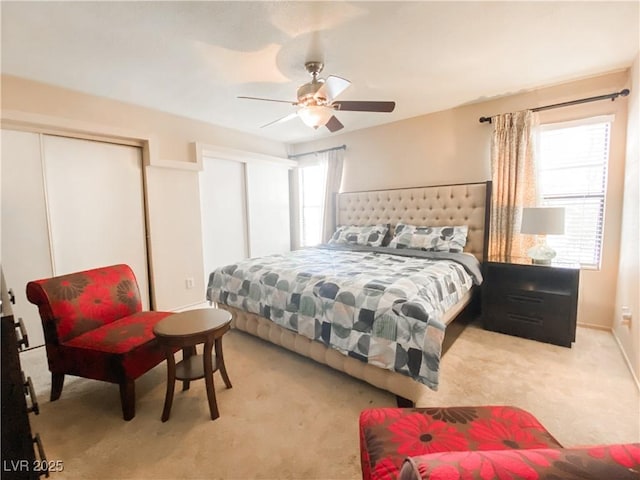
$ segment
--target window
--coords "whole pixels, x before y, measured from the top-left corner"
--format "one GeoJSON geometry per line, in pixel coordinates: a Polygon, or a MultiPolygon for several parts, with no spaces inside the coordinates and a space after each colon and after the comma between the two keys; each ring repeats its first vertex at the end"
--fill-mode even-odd
{"type": "Polygon", "coordinates": [[[299,217],[300,221],[299,236],[299,243],[301,247],[317,245],[322,242],[322,228],[326,174],[326,167],[324,164],[315,163],[301,166],[298,170],[299,198],[299,217]]]}
{"type": "Polygon", "coordinates": [[[565,235],[548,236],[547,243],[556,250],[558,260],[580,264],[584,267],[600,268],[604,220],[607,168],[609,152],[611,117],[598,117],[575,122],[542,126],[540,130],[537,166],[539,178],[539,190],[542,206],[565,208],[565,235]]]}

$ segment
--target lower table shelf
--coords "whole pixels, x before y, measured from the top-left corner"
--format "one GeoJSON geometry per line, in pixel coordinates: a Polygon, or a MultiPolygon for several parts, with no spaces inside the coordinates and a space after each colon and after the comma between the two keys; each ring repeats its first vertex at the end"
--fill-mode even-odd
{"type": "MultiPolygon", "coordinates": [[[[176,364],[175,376],[176,380],[195,380],[203,378],[205,374],[204,369],[204,355],[194,355],[182,360],[176,364]]],[[[218,370],[215,354],[212,357],[212,373],[218,370]]]]}

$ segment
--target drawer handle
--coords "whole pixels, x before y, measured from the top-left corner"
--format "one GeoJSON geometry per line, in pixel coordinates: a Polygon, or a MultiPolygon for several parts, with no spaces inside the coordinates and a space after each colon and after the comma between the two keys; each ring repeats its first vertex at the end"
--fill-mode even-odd
{"type": "Polygon", "coordinates": [[[45,454],[44,449],[39,433],[36,433],[32,440],[36,444],[40,460],[38,464],[41,468],[38,477],[44,474],[47,479],[49,476],[49,462],[48,462],[45,454]]]}
{"type": "Polygon", "coordinates": [[[32,406],[27,408],[27,412],[31,413],[32,412],[39,416],[39,407],[37,399],[35,390],[32,382],[31,377],[28,377],[25,386],[28,390],[28,394],[31,400],[32,406]]]}
{"type": "Polygon", "coordinates": [[[542,325],[543,323],[542,319],[537,317],[535,317],[519,314],[507,313],[508,317],[513,320],[516,321],[534,325],[542,325]]]}
{"type": "Polygon", "coordinates": [[[18,321],[14,325],[15,328],[19,328],[21,338],[17,340],[17,345],[20,350],[22,350],[29,347],[29,342],[27,332],[23,322],[22,318],[19,318],[18,321]]]}
{"type": "Polygon", "coordinates": [[[25,376],[24,371],[19,372],[21,373],[23,389],[23,395],[25,395],[25,396],[29,394],[27,378],[26,380],[25,376]]]}
{"type": "Polygon", "coordinates": [[[521,295],[511,294],[506,296],[508,299],[517,303],[538,304],[539,304],[543,303],[543,299],[539,297],[534,297],[521,295]]]}

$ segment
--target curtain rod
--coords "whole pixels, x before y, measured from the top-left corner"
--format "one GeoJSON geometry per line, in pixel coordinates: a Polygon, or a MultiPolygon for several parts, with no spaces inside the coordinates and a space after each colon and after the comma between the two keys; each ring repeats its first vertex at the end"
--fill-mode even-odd
{"type": "MultiPolygon", "coordinates": [[[[619,96],[626,96],[630,93],[629,89],[624,89],[619,92],[615,92],[610,94],[603,95],[586,98],[570,101],[554,104],[530,109],[534,112],[557,108],[562,107],[569,106],[601,100],[610,99],[613,101],[619,96]]],[[[478,118],[480,123],[492,123],[492,117],[483,117],[478,118]]]]}
{"type": "Polygon", "coordinates": [[[346,145],[344,143],[343,145],[336,147],[329,148],[310,152],[297,154],[289,155],[288,156],[289,159],[295,158],[303,156],[311,155],[319,153],[322,153],[335,150],[346,149],[346,145]]]}

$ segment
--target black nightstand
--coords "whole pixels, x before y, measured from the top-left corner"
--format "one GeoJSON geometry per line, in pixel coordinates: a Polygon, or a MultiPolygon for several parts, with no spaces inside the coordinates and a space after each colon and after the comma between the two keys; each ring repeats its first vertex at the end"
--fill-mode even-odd
{"type": "Polygon", "coordinates": [[[484,267],[484,280],[482,290],[482,315],[484,328],[489,330],[568,347],[575,340],[579,277],[579,266],[572,264],[553,264],[549,266],[535,265],[525,258],[489,258],[484,267]]]}

